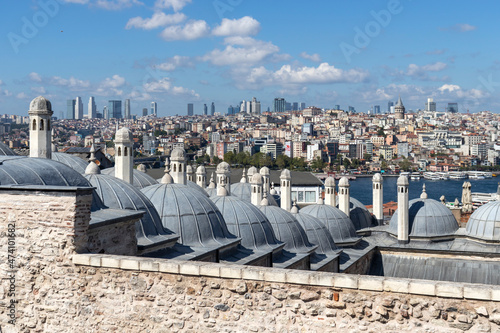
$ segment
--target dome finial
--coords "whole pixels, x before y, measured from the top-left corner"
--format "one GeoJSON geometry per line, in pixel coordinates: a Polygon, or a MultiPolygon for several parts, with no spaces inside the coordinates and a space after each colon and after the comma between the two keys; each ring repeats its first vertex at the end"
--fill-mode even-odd
{"type": "Polygon", "coordinates": [[[298,208],[296,204],[296,199],[293,200],[293,205],[291,209],[290,213],[295,214],[297,214],[299,212],[298,208]]]}
{"type": "Polygon", "coordinates": [[[274,182],[271,182],[270,196],[271,195],[276,195],[277,193],[276,189],[275,188],[274,182]]]}
{"type": "Polygon", "coordinates": [[[240,183],[245,183],[247,182],[246,173],[246,169],[244,168],[242,172],[242,177],[240,181],[240,183]]]}
{"type": "Polygon", "coordinates": [[[93,141],[92,144],[90,148],[90,156],[89,160],[90,162],[94,162],[96,161],[95,152],[96,151],[95,148],[93,141]]]}
{"type": "Polygon", "coordinates": [[[269,204],[267,197],[267,193],[265,192],[264,191],[263,198],[260,205],[263,206],[268,206],[269,204]]]}
{"type": "Polygon", "coordinates": [[[423,185],[422,192],[420,196],[421,199],[427,199],[428,197],[427,192],[426,194],[426,189],[425,182],[423,185]]]}
{"type": "Polygon", "coordinates": [[[211,189],[215,189],[216,187],[216,185],[214,179],[214,173],[212,172],[209,185],[208,188],[211,189]]]}

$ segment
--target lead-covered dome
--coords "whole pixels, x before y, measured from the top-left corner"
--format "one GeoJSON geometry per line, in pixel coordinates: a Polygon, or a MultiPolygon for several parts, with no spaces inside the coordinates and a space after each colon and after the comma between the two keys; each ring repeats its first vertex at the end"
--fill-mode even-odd
{"type": "MultiPolygon", "coordinates": [[[[231,196],[235,196],[245,201],[250,202],[251,202],[251,198],[252,186],[250,183],[245,183],[237,182],[239,183],[234,183],[230,185],[230,190],[231,196]]],[[[277,202],[273,196],[269,194],[267,197],[268,200],[270,205],[274,206],[278,206],[277,202]]]]}
{"type": "Polygon", "coordinates": [[[85,174],[85,170],[88,164],[86,161],[81,158],[80,157],[65,153],[57,152],[52,152],[51,156],[52,160],[54,160],[62,163],[70,167],[81,174],[85,174]]]}
{"type": "Polygon", "coordinates": [[[170,160],[177,161],[184,161],[185,159],[185,150],[181,148],[174,148],[171,153],[170,158],[170,160]]]}
{"type": "MultiPolygon", "coordinates": [[[[153,185],[158,184],[158,182],[152,177],[145,173],[135,169],[133,169],[133,186],[139,189],[140,189],[153,185]]],[[[113,175],[114,177],[115,171],[115,167],[111,167],[113,168],[108,168],[101,170],[102,174],[113,175]]]]}
{"type": "Polygon", "coordinates": [[[230,172],[230,167],[228,163],[226,162],[222,162],[218,164],[216,168],[216,173],[226,173],[230,172]]]}
{"type": "Polygon", "coordinates": [[[1,142],[0,143],[0,156],[16,156],[18,155],[5,144],[6,143],[1,142]]]}
{"type": "Polygon", "coordinates": [[[318,219],[310,215],[298,211],[296,206],[294,206],[291,212],[304,229],[308,238],[310,242],[318,246],[315,252],[322,254],[336,254],[339,250],[335,243],[333,238],[327,227],[318,219]]]}
{"type": "Polygon", "coordinates": [[[477,209],[470,217],[467,223],[466,230],[466,235],[470,237],[476,238],[487,241],[500,241],[500,201],[491,201],[477,209]]]}
{"type": "MultiPolygon", "coordinates": [[[[350,218],[356,230],[372,227],[374,221],[372,216],[368,210],[365,205],[364,205],[358,200],[350,196],[349,200],[350,218]]],[[[337,197],[337,203],[339,202],[338,195],[337,197]]],[[[337,206],[338,209],[338,203],[337,206]]]]}
{"type": "Polygon", "coordinates": [[[31,101],[30,106],[30,111],[52,111],[51,102],[42,96],[37,97],[31,101]]]}

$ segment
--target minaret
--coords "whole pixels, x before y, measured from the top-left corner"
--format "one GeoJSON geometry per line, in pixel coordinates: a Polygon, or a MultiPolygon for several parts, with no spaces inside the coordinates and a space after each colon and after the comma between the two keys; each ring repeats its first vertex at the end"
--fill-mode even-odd
{"type": "Polygon", "coordinates": [[[170,173],[173,179],[175,184],[181,184],[185,185],[187,183],[186,170],[185,154],[185,150],[181,148],[176,148],[172,150],[170,158],[170,173]]]}
{"type": "Polygon", "coordinates": [[[263,197],[263,181],[262,177],[260,173],[256,173],[252,176],[251,181],[251,203],[257,206],[261,204],[263,197]]]}
{"type": "Polygon", "coordinates": [[[407,176],[400,176],[397,181],[398,201],[398,210],[397,208],[398,216],[398,242],[401,244],[407,244],[409,241],[409,192],[408,194],[409,184],[407,176]]]}
{"type": "Polygon", "coordinates": [[[325,181],[325,198],[324,200],[325,204],[335,207],[336,207],[335,185],[335,180],[333,177],[329,176],[325,181]]]}
{"type": "Polygon", "coordinates": [[[194,171],[191,165],[187,165],[186,168],[186,172],[187,180],[193,182],[195,181],[194,177],[195,179],[194,171]]]}
{"type": "Polygon", "coordinates": [[[29,124],[30,132],[29,130],[30,140],[30,157],[35,157],[51,159],[52,153],[51,126],[51,117],[53,113],[51,106],[51,102],[40,95],[30,102],[29,117],[30,122],[29,124]]]}
{"type": "Polygon", "coordinates": [[[339,192],[338,190],[339,198],[339,209],[345,213],[349,218],[350,216],[350,186],[347,176],[346,178],[345,176],[340,179],[339,184],[339,192]]]}
{"type": "Polygon", "coordinates": [[[269,193],[270,189],[270,172],[269,168],[264,166],[259,171],[263,178],[263,191],[267,193],[269,193]]]}
{"type": "Polygon", "coordinates": [[[115,177],[119,178],[131,184],[133,184],[133,138],[131,131],[128,128],[124,127],[116,132],[115,139],[115,177]]]}
{"type": "Polygon", "coordinates": [[[196,171],[196,182],[202,189],[206,188],[206,168],[203,166],[199,166],[196,171]]]}
{"type": "Polygon", "coordinates": [[[372,181],[373,185],[373,215],[374,215],[378,225],[382,225],[383,221],[383,179],[380,173],[378,173],[373,176],[372,181]]]}
{"type": "Polygon", "coordinates": [[[291,209],[292,202],[291,197],[291,174],[289,170],[285,169],[281,172],[280,178],[281,186],[280,184],[280,189],[281,195],[280,204],[281,208],[289,212],[291,209]]]}

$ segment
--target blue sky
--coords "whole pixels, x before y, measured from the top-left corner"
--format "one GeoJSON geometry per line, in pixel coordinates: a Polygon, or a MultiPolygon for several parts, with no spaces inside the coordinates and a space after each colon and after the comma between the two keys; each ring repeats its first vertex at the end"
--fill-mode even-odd
{"type": "Polygon", "coordinates": [[[261,101],[263,110],[271,107],[275,96],[324,108],[353,106],[365,113],[374,104],[385,110],[388,102],[400,96],[408,109],[423,108],[427,97],[433,97],[441,111],[448,102],[458,102],[460,111],[500,110],[500,78],[498,1],[465,2],[392,0],[384,1],[212,0],[25,0],[2,3],[0,13],[1,38],[0,45],[0,114],[26,114],[31,99],[41,94],[51,99],[56,116],[65,111],[66,100],[81,96],[86,107],[89,96],[95,96],[99,110],[111,99],[131,99],[132,113],[137,114],[152,101],[158,101],[159,116],[186,114],[186,103],[195,103],[195,113],[202,113],[203,104],[215,103],[217,112],[225,112],[228,106],[256,97],[261,101]]]}

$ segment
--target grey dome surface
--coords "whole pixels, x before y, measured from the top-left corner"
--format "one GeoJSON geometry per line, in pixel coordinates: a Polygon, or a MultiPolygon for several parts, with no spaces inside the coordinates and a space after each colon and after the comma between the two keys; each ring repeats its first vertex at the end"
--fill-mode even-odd
{"type": "Polygon", "coordinates": [[[349,217],[339,209],[328,205],[320,204],[315,204],[304,207],[299,211],[301,213],[310,215],[320,220],[327,228],[330,232],[336,244],[340,245],[347,243],[357,242],[359,238],[356,233],[354,225],[349,217]]]}
{"type": "Polygon", "coordinates": [[[285,244],[285,250],[298,253],[308,253],[314,250],[317,247],[310,243],[306,233],[303,228],[293,215],[280,207],[265,205],[257,206],[264,214],[272,225],[275,234],[278,239],[285,244]]]}
{"type": "MultiPolygon", "coordinates": [[[[143,172],[142,172],[135,169],[133,171],[133,186],[140,189],[153,185],[158,184],[158,183],[154,178],[143,172]]],[[[111,167],[113,168],[107,168],[102,170],[100,173],[114,176],[115,172],[115,167],[111,167]]]]}
{"type": "Polygon", "coordinates": [[[88,165],[88,163],[80,157],[65,153],[57,152],[52,152],[52,160],[54,160],[62,163],[70,167],[81,174],[85,174],[85,170],[88,165]]]}
{"type": "MultiPolygon", "coordinates": [[[[409,201],[409,236],[418,237],[435,237],[451,235],[455,233],[459,227],[455,218],[450,210],[440,202],[432,199],[426,199],[418,198],[409,201]]],[[[397,209],[390,220],[389,231],[391,233],[397,235],[398,213],[397,209]]]]}
{"type": "Polygon", "coordinates": [[[8,147],[5,143],[1,142],[0,143],[0,156],[17,156],[17,154],[8,147]]]}
{"type": "Polygon", "coordinates": [[[209,196],[205,190],[197,184],[195,182],[191,181],[188,180],[186,183],[187,186],[198,191],[202,194],[208,197],[209,196]]]}
{"type": "Polygon", "coordinates": [[[30,106],[30,111],[52,111],[51,104],[51,102],[44,97],[43,96],[39,96],[37,97],[31,101],[30,106]]]}
{"type": "MultiPolygon", "coordinates": [[[[230,185],[230,192],[231,196],[235,196],[245,201],[250,202],[251,202],[251,183],[242,183],[238,182],[230,185]]],[[[267,197],[269,204],[270,205],[274,206],[278,206],[278,205],[275,199],[272,195],[268,195],[267,197]]],[[[216,195],[216,191],[214,195],[215,197],[216,195]]]]}
{"type": "MultiPolygon", "coordinates": [[[[0,185],[37,185],[60,186],[83,187],[93,187],[81,174],[64,164],[50,159],[38,158],[29,158],[21,156],[0,156],[0,185]]],[[[93,191],[92,212],[104,208],[104,204],[93,191]]]]}
{"type": "Polygon", "coordinates": [[[338,252],[338,248],[335,243],[333,238],[327,227],[318,219],[310,215],[300,212],[291,214],[294,216],[304,229],[310,242],[318,246],[315,253],[326,254],[334,254],[338,252]]]}
{"type": "Polygon", "coordinates": [[[267,218],[256,206],[235,196],[218,196],[212,199],[212,200],[221,212],[225,220],[229,231],[233,234],[242,238],[241,243],[244,247],[259,250],[268,250],[281,245],[274,233],[273,228],[267,218]]]}
{"type": "Polygon", "coordinates": [[[150,200],[138,189],[127,182],[110,175],[100,174],[88,174],[84,176],[96,190],[97,193],[107,207],[117,209],[125,209],[146,212],[143,216],[135,225],[138,242],[138,246],[143,246],[167,240],[165,236],[171,236],[173,232],[163,227],[160,217],[150,200]]]}
{"type": "Polygon", "coordinates": [[[218,246],[233,243],[237,238],[228,231],[224,218],[213,202],[203,194],[185,185],[172,183],[173,184],[158,184],[150,186],[141,190],[152,202],[161,218],[163,227],[174,232],[180,236],[179,242],[184,245],[195,247],[205,247],[218,246]]]}
{"type": "MultiPolygon", "coordinates": [[[[366,206],[356,199],[350,196],[349,210],[350,208],[350,218],[356,230],[372,227],[374,221],[372,216],[366,207],[366,206]]],[[[339,202],[338,195],[336,201],[339,202]]],[[[338,209],[338,203],[337,206],[338,209]]]]}
{"type": "Polygon", "coordinates": [[[492,201],[478,208],[470,217],[467,223],[466,230],[466,235],[472,237],[490,241],[500,241],[500,201],[492,201]]]}

